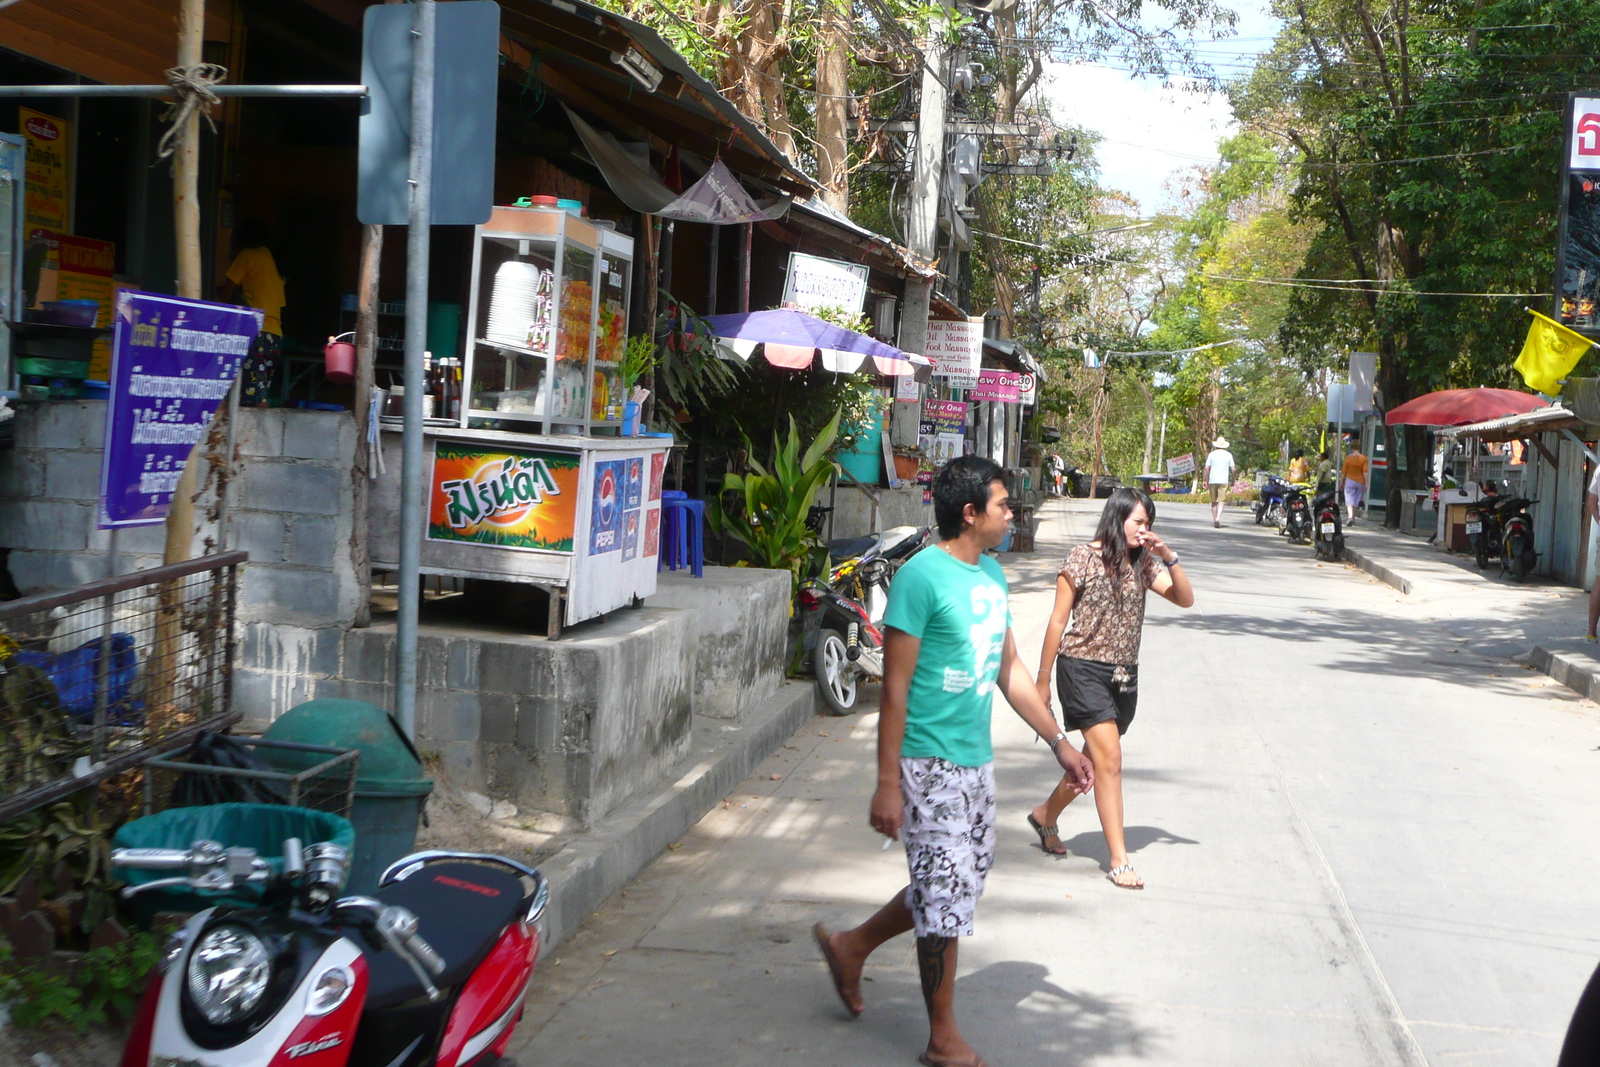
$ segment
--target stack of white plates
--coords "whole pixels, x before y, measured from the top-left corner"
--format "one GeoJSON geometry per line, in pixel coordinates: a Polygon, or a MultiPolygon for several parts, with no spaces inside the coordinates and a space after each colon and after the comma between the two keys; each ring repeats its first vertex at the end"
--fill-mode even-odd
{"type": "Polygon", "coordinates": [[[502,344],[543,348],[544,331],[538,330],[541,304],[548,300],[549,282],[542,276],[549,274],[536,264],[509,259],[499,267],[495,276],[488,316],[486,339],[502,344]],[[541,343],[530,346],[530,337],[538,337],[541,343]]]}

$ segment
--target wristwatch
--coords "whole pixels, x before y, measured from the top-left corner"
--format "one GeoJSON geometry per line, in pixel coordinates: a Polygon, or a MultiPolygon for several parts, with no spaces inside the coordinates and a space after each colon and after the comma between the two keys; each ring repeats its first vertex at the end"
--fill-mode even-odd
{"type": "Polygon", "coordinates": [[[1166,567],[1170,568],[1174,566],[1178,565],[1180,558],[1179,554],[1175,552],[1170,560],[1165,560],[1163,561],[1166,567]]]}

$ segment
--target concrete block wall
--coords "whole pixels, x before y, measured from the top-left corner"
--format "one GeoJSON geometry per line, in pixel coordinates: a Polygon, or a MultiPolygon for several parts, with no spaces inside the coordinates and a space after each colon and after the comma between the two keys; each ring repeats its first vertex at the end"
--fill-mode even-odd
{"type": "MultiPolygon", "coordinates": [[[[417,747],[438,755],[455,784],[515,802],[523,809],[554,814],[575,825],[588,826],[671,769],[689,753],[697,644],[684,611],[646,609],[616,612],[559,640],[430,622],[419,634],[417,747]]],[[[297,677],[282,695],[344,697],[389,706],[393,692],[395,632],[392,623],[346,632],[337,651],[338,666],[325,677],[297,677]]]]}
{"type": "MultiPolygon", "coordinates": [[[[269,719],[297,702],[312,684],[306,679],[337,669],[338,649],[364,592],[357,580],[351,556],[352,474],[356,437],[351,413],[243,408],[235,439],[240,462],[235,468],[228,535],[221,547],[246,549],[251,554],[239,588],[236,707],[252,719],[269,719]]],[[[14,419],[15,448],[0,451],[0,548],[8,548],[10,576],[24,594],[61,589],[107,576],[110,533],[96,528],[106,402],[100,401],[21,403],[14,419]]],[[[166,541],[164,525],[124,529],[117,534],[119,572],[160,566],[166,541]]],[[[220,540],[215,525],[205,524],[191,549],[196,556],[220,540]]],[[[209,501],[203,496],[196,509],[203,514],[209,501]]]]}
{"type": "Polygon", "coordinates": [[[693,630],[696,651],[695,686],[695,713],[715,718],[736,719],[772,694],[784,682],[790,578],[787,572],[749,568],[705,567],[703,578],[696,579],[687,571],[662,571],[657,578],[657,592],[645,600],[649,607],[682,609],[693,630]]]}
{"type": "MultiPolygon", "coordinates": [[[[900,526],[932,526],[934,522],[932,504],[923,504],[923,486],[897,489],[874,488],[877,505],[859,488],[841,484],[834,493],[831,538],[840,539],[858,537],[900,526]]],[[[822,493],[818,502],[828,504],[828,493],[822,493]]]]}

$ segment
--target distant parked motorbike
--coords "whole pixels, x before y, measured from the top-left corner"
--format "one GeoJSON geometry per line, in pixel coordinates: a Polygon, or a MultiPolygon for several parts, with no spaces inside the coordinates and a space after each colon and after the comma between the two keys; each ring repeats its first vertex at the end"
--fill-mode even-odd
{"type": "Polygon", "coordinates": [[[1330,561],[1343,559],[1345,541],[1342,531],[1342,519],[1337,490],[1330,483],[1317,493],[1312,504],[1312,515],[1315,533],[1314,551],[1317,557],[1330,561]]]}
{"type": "Polygon", "coordinates": [[[1304,544],[1311,540],[1313,527],[1312,510],[1305,491],[1300,485],[1291,483],[1286,490],[1284,496],[1284,519],[1281,531],[1294,544],[1304,544]]]}
{"type": "Polygon", "coordinates": [[[1284,515],[1284,498],[1292,483],[1275,474],[1266,473],[1266,480],[1261,488],[1259,500],[1252,502],[1251,509],[1258,525],[1280,525],[1284,515]]]}
{"type": "Polygon", "coordinates": [[[1531,516],[1527,510],[1538,501],[1527,498],[1513,497],[1499,502],[1494,509],[1503,534],[1501,540],[1502,549],[1501,562],[1503,572],[1520,582],[1533,572],[1537,565],[1537,553],[1534,548],[1534,534],[1531,516]]]}
{"type": "Polygon", "coordinates": [[[883,674],[881,621],[886,607],[889,584],[900,566],[932,541],[930,528],[905,526],[857,539],[834,541],[829,546],[830,556],[836,561],[825,578],[804,582],[796,598],[802,625],[803,648],[812,652],[816,684],[828,709],[834,714],[847,715],[855,710],[859,679],[880,680],[883,674]]]}
{"type": "Polygon", "coordinates": [[[1503,545],[1503,532],[1496,507],[1504,498],[1489,496],[1467,506],[1465,529],[1480,571],[1487,569],[1492,561],[1500,557],[1503,545]]]}

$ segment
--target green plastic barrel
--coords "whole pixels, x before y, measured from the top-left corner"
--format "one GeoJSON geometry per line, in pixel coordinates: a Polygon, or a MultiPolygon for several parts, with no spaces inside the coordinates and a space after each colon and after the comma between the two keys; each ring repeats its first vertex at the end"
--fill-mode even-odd
{"type": "MultiPolygon", "coordinates": [[[[265,739],[358,749],[360,756],[351,818],[357,841],[346,892],[367,894],[375,891],[380,874],[389,864],[414,850],[417,829],[427,797],[433,788],[432,780],[425,777],[419,755],[393,718],[384,709],[362,701],[328,698],[301,703],[273,722],[264,734],[265,739]]],[[[327,757],[321,755],[280,750],[262,750],[261,755],[280,770],[300,771],[327,757]]]]}
{"type": "MultiPolygon", "coordinates": [[[[855,431],[861,434],[853,450],[840,450],[836,455],[837,462],[859,482],[869,487],[881,485],[883,481],[884,462],[881,439],[883,427],[882,412],[874,411],[868,424],[855,431]]],[[[841,484],[850,484],[848,479],[841,478],[841,484]]]]}
{"type": "MultiPolygon", "coordinates": [[[[351,822],[338,815],[299,807],[248,803],[224,803],[211,805],[175,808],[128,822],[118,829],[112,842],[115,848],[189,849],[198,840],[216,841],[225,847],[251,848],[277,872],[282,870],[284,840],[296,837],[304,847],[329,841],[347,849],[354,848],[355,836],[351,822]]],[[[260,900],[260,885],[247,885],[227,893],[203,892],[182,888],[152,890],[130,898],[129,908],[136,923],[145,926],[156,912],[195,912],[225,903],[249,906],[260,900]]],[[[134,886],[173,875],[170,871],[117,869],[117,877],[134,886]]]]}

